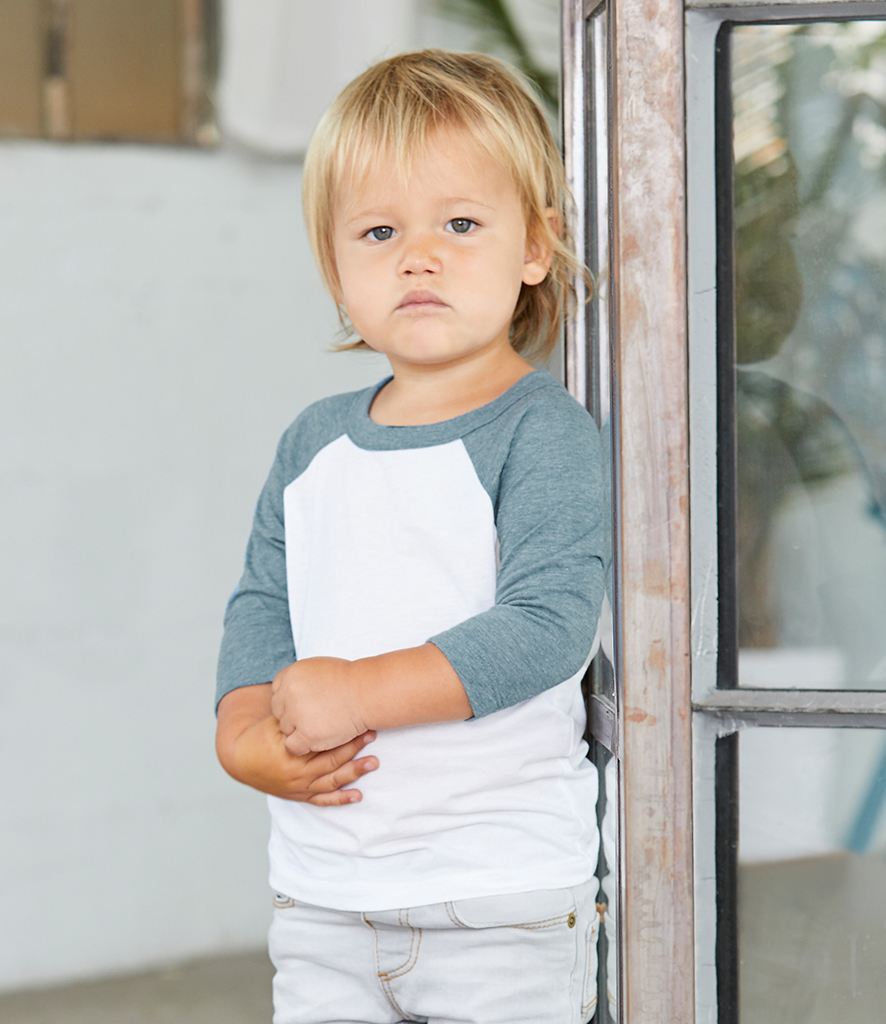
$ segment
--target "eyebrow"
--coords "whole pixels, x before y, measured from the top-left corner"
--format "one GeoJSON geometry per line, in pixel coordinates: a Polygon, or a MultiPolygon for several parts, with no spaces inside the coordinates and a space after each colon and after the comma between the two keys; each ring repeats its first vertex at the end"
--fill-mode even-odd
{"type": "Polygon", "coordinates": [[[350,225],[358,221],[368,218],[377,219],[384,219],[390,214],[390,210],[380,209],[368,209],[359,211],[345,221],[345,225],[350,225]]]}
{"type": "MultiPolygon", "coordinates": [[[[388,208],[370,208],[365,210],[360,210],[344,222],[347,227],[365,219],[376,219],[383,220],[392,214],[388,208]]],[[[491,211],[495,208],[476,199],[454,196],[456,197],[445,197],[440,204],[446,206],[461,204],[466,204],[491,211]]]]}
{"type": "Polygon", "coordinates": [[[492,209],[494,208],[476,199],[472,199],[467,197],[447,197],[443,202],[447,204],[464,203],[482,207],[486,209],[492,209]]]}

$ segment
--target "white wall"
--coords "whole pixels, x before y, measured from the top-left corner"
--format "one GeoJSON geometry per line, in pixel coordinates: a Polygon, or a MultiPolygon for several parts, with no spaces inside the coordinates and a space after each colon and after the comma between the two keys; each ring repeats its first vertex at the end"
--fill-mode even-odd
{"type": "Polygon", "coordinates": [[[269,914],[264,847],[267,824],[263,798],[228,779],[213,758],[212,682],[224,604],[238,577],[254,503],[282,429],[310,400],[379,379],[385,370],[377,356],[326,351],[336,329],[334,310],[320,287],[302,230],[297,166],[256,160],[240,152],[6,142],[0,146],[0,857],[0,988],[119,970],[206,952],[261,944],[269,914]]]}
{"type": "MultiPolygon", "coordinates": [[[[338,323],[314,269],[302,228],[299,167],[229,147],[213,152],[157,147],[0,142],[0,989],[136,969],[200,954],[261,945],[269,916],[265,851],[267,816],[263,798],[228,779],[214,760],[212,705],[215,661],[225,601],[237,581],[252,511],[280,433],[301,408],[320,396],[368,384],[384,375],[385,364],[372,355],[328,352],[338,323]]],[[[424,14],[414,22],[418,45],[472,46],[475,34],[424,14]]],[[[413,0],[384,0],[388,19],[398,4],[407,12],[413,0]]]]}
{"type": "Polygon", "coordinates": [[[221,17],[226,37],[218,90],[223,126],[228,135],[268,152],[296,155],[304,154],[317,122],[333,97],[357,74],[376,61],[415,46],[418,17],[414,0],[311,0],[222,0],[221,17]]]}

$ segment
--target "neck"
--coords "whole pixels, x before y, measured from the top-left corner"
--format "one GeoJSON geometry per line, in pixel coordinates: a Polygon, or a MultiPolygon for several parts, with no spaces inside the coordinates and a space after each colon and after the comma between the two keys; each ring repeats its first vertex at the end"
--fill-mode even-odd
{"type": "Polygon", "coordinates": [[[509,348],[490,357],[465,363],[399,366],[392,360],[393,379],[380,390],[373,402],[370,413],[372,420],[383,425],[420,425],[441,422],[480,408],[497,398],[534,369],[529,363],[509,348]]]}

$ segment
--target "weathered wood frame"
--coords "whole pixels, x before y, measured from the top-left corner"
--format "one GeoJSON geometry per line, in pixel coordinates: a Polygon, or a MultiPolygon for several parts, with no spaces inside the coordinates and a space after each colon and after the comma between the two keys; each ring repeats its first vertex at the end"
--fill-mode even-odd
{"type": "MultiPolygon", "coordinates": [[[[687,7],[665,0],[564,0],[564,114],[574,129],[563,138],[575,198],[582,197],[587,124],[580,109],[585,97],[572,72],[581,68],[583,23],[601,1],[609,4],[611,66],[611,317],[613,321],[613,409],[618,711],[612,748],[621,758],[620,854],[622,943],[620,1020],[635,1024],[715,1019],[721,999],[726,1019],[735,1019],[737,1002],[717,980],[717,871],[735,854],[723,851],[717,864],[716,750],[740,728],[774,727],[886,728],[886,697],[880,692],[718,689],[717,467],[716,280],[713,41],[721,21],[886,17],[885,0],[775,0],[688,0],[687,7]],[[693,576],[690,596],[688,420],[692,419],[693,576]],[[695,821],[692,817],[693,734],[694,738],[695,821]],[[690,654],[696,692],[690,705],[690,654]],[[684,14],[689,51],[684,60],[684,14]]],[[[577,396],[585,399],[591,353],[581,315],[567,335],[567,380],[577,396]]]]}
{"type": "Polygon", "coordinates": [[[615,0],[610,16],[613,82],[612,315],[615,321],[614,378],[618,657],[617,671],[621,687],[623,960],[623,1014],[629,1024],[691,1024],[695,1010],[692,843],[692,767],[690,683],[689,511],[683,20],[683,6],[678,0],[615,0]]]}
{"type": "MultiPolygon", "coordinates": [[[[683,6],[674,0],[616,0],[609,7],[611,70],[611,244],[610,317],[613,323],[612,384],[616,653],[619,690],[618,747],[621,760],[620,854],[622,943],[620,1016],[631,1024],[691,1024],[695,1011],[692,846],[692,776],[689,607],[689,503],[687,371],[683,6]]],[[[567,168],[578,200],[585,146],[581,87],[569,73],[564,83],[564,123],[575,126],[575,138],[565,133],[567,168]]],[[[577,396],[585,399],[586,359],[585,318],[580,314],[567,339],[567,378],[577,396]]],[[[583,24],[596,5],[583,0],[564,0],[564,44],[568,65],[581,55],[583,24]]]]}

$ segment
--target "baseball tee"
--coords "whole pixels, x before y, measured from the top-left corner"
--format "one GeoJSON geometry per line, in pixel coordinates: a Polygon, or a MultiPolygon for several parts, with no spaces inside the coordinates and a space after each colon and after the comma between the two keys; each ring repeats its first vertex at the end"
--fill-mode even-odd
{"type": "Polygon", "coordinates": [[[549,373],[534,370],[486,406],[445,422],[415,426],[382,426],[369,418],[376,387],[323,400],[306,409],[284,434],[257,506],[242,578],[228,605],[219,664],[217,700],[236,687],[268,682],[296,658],[331,656],[354,660],[432,641],[446,656],[464,684],[474,715],[468,721],[418,725],[382,731],[369,749],[381,766],[360,780],[363,801],[341,807],[323,807],[271,797],[271,887],[302,902],[344,910],[378,910],[579,884],[592,876],[597,861],[596,771],[586,759],[581,679],[592,653],[603,591],[606,550],[599,434],[590,416],[549,373]]]}

